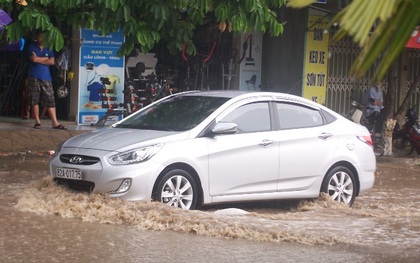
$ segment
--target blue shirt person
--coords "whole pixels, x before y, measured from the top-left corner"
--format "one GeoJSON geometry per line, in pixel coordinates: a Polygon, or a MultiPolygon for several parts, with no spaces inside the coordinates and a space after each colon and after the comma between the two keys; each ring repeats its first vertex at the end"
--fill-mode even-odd
{"type": "MultiPolygon", "coordinates": [[[[50,66],[47,62],[46,64],[30,60],[28,67],[29,66],[28,76],[31,77],[42,80],[48,81],[52,81],[51,72],[50,74],[49,66],[50,66]]],[[[37,57],[40,59],[45,58],[45,62],[49,60],[54,60],[50,63],[54,64],[55,59],[53,51],[46,47],[44,48],[36,43],[32,43],[28,48],[28,57],[37,57]]]]}
{"type": "Polygon", "coordinates": [[[33,115],[35,119],[34,129],[41,129],[41,123],[39,113],[39,105],[46,107],[52,122],[52,128],[57,129],[66,130],[66,127],[58,123],[56,115],[55,100],[51,74],[49,67],[55,63],[54,52],[43,45],[43,33],[39,32],[36,37],[36,42],[32,43],[28,48],[29,65],[28,66],[28,99],[33,112],[33,115]]]}

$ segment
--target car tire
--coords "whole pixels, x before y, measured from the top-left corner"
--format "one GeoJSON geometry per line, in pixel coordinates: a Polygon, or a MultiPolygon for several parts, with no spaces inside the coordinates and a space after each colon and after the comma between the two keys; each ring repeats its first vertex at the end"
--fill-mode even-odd
{"type": "Polygon", "coordinates": [[[196,184],[194,178],[187,171],[180,169],[174,169],[167,172],[160,180],[157,186],[156,191],[155,197],[154,199],[170,206],[176,207],[187,210],[191,210],[196,209],[198,201],[198,193],[196,184]]]}
{"type": "Polygon", "coordinates": [[[374,152],[375,156],[383,156],[385,151],[385,141],[382,137],[380,138],[375,138],[373,143],[374,145],[374,152]]]}
{"type": "Polygon", "coordinates": [[[395,135],[397,136],[393,136],[392,143],[393,148],[392,150],[395,155],[400,156],[405,156],[409,155],[413,152],[414,148],[414,146],[410,141],[405,135],[395,135]]]}
{"type": "Polygon", "coordinates": [[[350,206],[352,205],[355,199],[357,191],[356,179],[352,171],[344,166],[337,166],[330,170],[325,177],[321,189],[321,191],[328,194],[333,200],[344,203],[350,206]]]}

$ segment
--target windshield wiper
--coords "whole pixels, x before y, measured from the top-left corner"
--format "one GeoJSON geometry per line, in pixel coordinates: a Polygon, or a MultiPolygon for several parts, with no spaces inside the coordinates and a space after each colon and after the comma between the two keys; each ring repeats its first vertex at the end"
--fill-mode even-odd
{"type": "Polygon", "coordinates": [[[138,129],[149,130],[166,131],[174,131],[174,129],[169,127],[156,126],[150,125],[144,126],[140,126],[131,124],[119,123],[121,124],[117,124],[113,127],[118,128],[127,128],[138,129]]]}
{"type": "Polygon", "coordinates": [[[149,126],[145,126],[135,127],[137,128],[146,130],[150,130],[165,131],[173,131],[175,130],[169,127],[160,126],[156,126],[148,125],[149,126]]]}
{"type": "Polygon", "coordinates": [[[117,124],[113,127],[118,128],[133,128],[135,127],[131,124],[127,124],[121,123],[122,124],[117,124]]]}

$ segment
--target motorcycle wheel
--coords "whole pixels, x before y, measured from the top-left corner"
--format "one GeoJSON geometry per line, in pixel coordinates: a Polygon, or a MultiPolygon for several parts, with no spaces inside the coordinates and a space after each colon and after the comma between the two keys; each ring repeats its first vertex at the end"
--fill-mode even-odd
{"type": "Polygon", "coordinates": [[[397,156],[405,156],[409,155],[413,152],[414,148],[413,144],[404,136],[403,135],[400,135],[393,137],[392,146],[393,153],[397,156]]]}
{"type": "Polygon", "coordinates": [[[374,141],[374,152],[376,156],[382,156],[384,153],[385,143],[383,139],[381,138],[376,138],[374,141]]]}

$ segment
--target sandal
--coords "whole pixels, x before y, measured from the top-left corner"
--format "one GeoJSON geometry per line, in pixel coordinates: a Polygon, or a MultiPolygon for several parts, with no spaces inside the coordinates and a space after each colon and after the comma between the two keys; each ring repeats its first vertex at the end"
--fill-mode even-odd
{"type": "Polygon", "coordinates": [[[54,127],[53,128],[53,129],[66,130],[68,129],[64,126],[60,124],[54,127]]]}
{"type": "Polygon", "coordinates": [[[36,129],[41,129],[41,124],[40,123],[36,123],[33,128],[36,129]]]}

